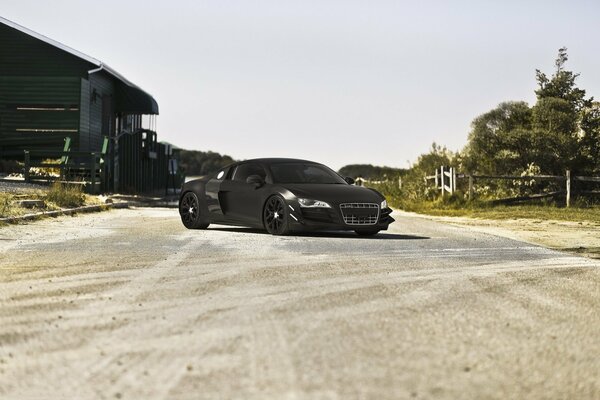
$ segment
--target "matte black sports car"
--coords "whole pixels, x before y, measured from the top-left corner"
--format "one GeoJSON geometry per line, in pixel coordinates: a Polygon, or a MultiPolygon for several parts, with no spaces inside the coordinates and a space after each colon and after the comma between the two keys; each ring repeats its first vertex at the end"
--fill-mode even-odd
{"type": "Polygon", "coordinates": [[[394,220],[385,198],[375,190],[353,185],[352,178],[343,178],[331,169],[321,164],[309,161],[293,159],[271,158],[250,160],[232,164],[222,169],[213,176],[187,182],[183,186],[179,203],[179,211],[183,224],[190,229],[206,229],[211,223],[241,226],[265,229],[272,234],[283,235],[293,231],[322,230],[353,230],[360,235],[373,235],[387,228],[394,220]]]}

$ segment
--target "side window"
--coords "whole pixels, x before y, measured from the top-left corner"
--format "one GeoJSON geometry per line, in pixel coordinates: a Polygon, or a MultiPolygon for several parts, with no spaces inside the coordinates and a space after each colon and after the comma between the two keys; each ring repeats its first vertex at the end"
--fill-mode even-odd
{"type": "Polygon", "coordinates": [[[234,172],[232,180],[236,181],[245,182],[249,175],[258,175],[265,179],[266,177],[266,173],[264,169],[261,165],[250,163],[242,164],[238,166],[234,172]]]}

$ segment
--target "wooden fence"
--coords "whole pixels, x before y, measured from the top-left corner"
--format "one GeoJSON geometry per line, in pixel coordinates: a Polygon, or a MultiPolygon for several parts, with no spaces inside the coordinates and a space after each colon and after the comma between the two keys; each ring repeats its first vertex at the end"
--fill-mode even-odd
{"type": "MultiPolygon", "coordinates": [[[[500,176],[463,174],[457,173],[455,168],[442,166],[432,175],[424,177],[426,183],[433,181],[436,188],[440,190],[442,196],[455,194],[457,187],[458,180],[468,180],[468,199],[473,201],[475,182],[485,180],[507,180],[538,181],[553,181],[563,185],[564,189],[545,193],[495,200],[495,202],[502,203],[513,203],[552,197],[565,196],[566,207],[570,206],[576,183],[600,183],[600,177],[580,176],[572,176],[570,171],[566,171],[565,176],[553,175],[535,175],[513,176],[504,175],[500,176]]],[[[600,194],[600,190],[587,190],[577,189],[576,194],[600,194]]]]}
{"type": "MultiPolygon", "coordinates": [[[[357,177],[356,179],[355,177],[355,184],[358,186],[365,186],[365,184],[382,184],[392,182],[389,180],[369,180],[361,177],[357,177]]],[[[397,183],[399,189],[402,189],[402,178],[398,177],[397,183]]]]}
{"type": "Polygon", "coordinates": [[[96,194],[100,192],[117,192],[131,194],[154,194],[176,192],[183,181],[183,176],[179,170],[172,146],[158,142],[156,133],[149,130],[139,130],[132,133],[126,132],[110,140],[105,136],[101,152],[91,152],[71,151],[70,146],[70,139],[66,137],[63,151],[39,150],[24,150],[24,177],[26,182],[36,181],[41,182],[58,181],[81,184],[89,193],[96,194]],[[60,170],[59,176],[47,173],[47,170],[60,170]]]}

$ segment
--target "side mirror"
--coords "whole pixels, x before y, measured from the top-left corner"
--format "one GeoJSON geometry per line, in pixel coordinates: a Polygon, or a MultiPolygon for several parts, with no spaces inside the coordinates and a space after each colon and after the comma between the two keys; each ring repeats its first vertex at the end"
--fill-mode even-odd
{"type": "Polygon", "coordinates": [[[247,177],[246,182],[247,183],[252,185],[256,188],[258,188],[264,185],[265,183],[264,179],[261,176],[257,175],[251,175],[247,177]]]}
{"type": "Polygon", "coordinates": [[[352,185],[356,182],[355,181],[353,178],[349,177],[345,177],[344,179],[348,184],[352,185]]]}

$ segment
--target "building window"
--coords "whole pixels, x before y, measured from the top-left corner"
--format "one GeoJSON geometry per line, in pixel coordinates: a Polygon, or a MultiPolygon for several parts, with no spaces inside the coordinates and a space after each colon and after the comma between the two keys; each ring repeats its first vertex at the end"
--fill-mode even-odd
{"type": "Polygon", "coordinates": [[[16,105],[15,108],[18,111],[49,111],[53,112],[68,111],[79,111],[78,105],[69,105],[47,104],[26,104],[24,105],[16,105]]]}

